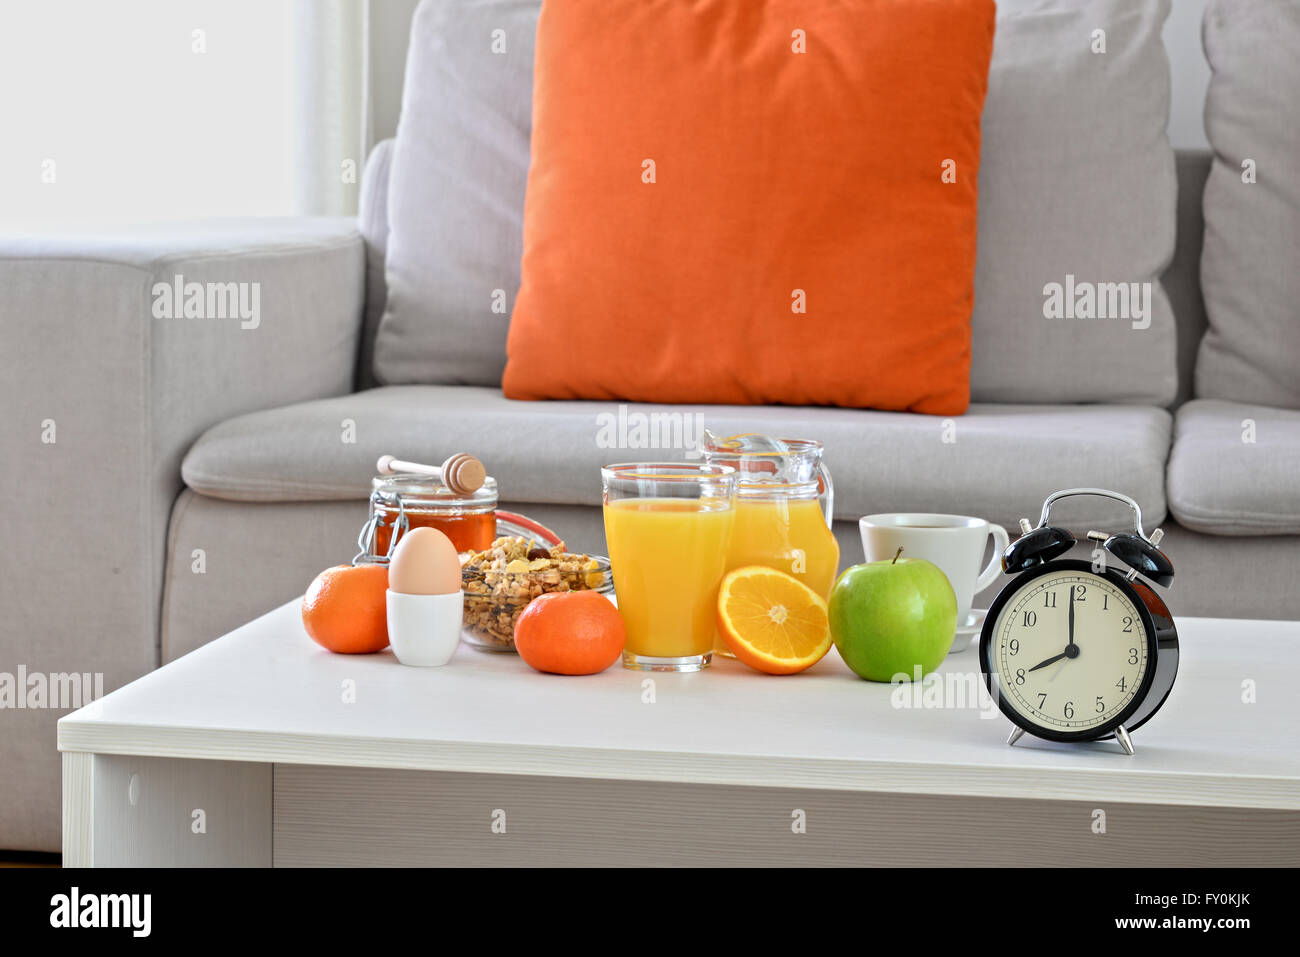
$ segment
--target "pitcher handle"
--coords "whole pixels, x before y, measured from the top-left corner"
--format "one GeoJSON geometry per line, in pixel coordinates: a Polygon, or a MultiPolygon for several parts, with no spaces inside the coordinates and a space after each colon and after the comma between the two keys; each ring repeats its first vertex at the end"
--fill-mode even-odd
{"type": "Polygon", "coordinates": [[[828,528],[833,528],[833,486],[830,471],[824,463],[818,463],[818,471],[819,481],[823,490],[822,495],[824,516],[828,528]]]}

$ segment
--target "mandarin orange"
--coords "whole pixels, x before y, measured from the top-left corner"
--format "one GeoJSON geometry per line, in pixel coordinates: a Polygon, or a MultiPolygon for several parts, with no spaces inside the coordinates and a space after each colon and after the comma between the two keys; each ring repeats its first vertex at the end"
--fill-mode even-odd
{"type": "Polygon", "coordinates": [[[516,649],[525,662],[538,671],[569,675],[586,675],[603,671],[616,661],[622,653],[626,635],[624,623],[616,607],[605,597],[596,591],[575,591],[544,594],[530,602],[517,619],[514,636],[516,649]]]}
{"type": "Polygon", "coordinates": [[[336,565],[320,573],[305,593],[302,604],[302,617],[304,628],[313,640],[333,653],[360,654],[382,651],[389,643],[387,626],[386,593],[388,585],[388,569],[383,564],[336,565]]]}

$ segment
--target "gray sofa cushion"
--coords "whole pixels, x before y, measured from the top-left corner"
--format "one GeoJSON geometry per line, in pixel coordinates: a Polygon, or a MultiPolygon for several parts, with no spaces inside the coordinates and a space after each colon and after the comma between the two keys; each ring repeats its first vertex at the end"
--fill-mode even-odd
{"type": "Polygon", "coordinates": [[[1176,187],[1173,153],[1166,134],[1169,110],[1169,69],[1159,32],[1170,8],[1167,1],[1138,3],[1128,0],[999,0],[993,62],[983,118],[975,308],[972,319],[971,399],[986,402],[1128,402],[1167,405],[1176,393],[1176,345],[1173,312],[1157,278],[1174,255],[1176,187]],[[1141,330],[1125,319],[1044,318],[1045,285],[1066,283],[1069,275],[1079,283],[1150,283],[1150,327],[1141,330]],[[1105,30],[1105,53],[1093,53],[1094,30],[1105,30]]]}
{"type": "MultiPolygon", "coordinates": [[[[983,122],[976,297],[973,317],[972,400],[978,402],[1100,402],[1167,404],[1176,392],[1173,313],[1156,277],[1173,256],[1175,216],[1175,166],[1166,134],[1170,81],[1160,35],[1169,0],[1001,0],[983,122]],[[1124,320],[1044,319],[1044,286],[1069,275],[1082,282],[1152,282],[1151,326],[1140,331],[1124,320]],[[1090,52],[1092,30],[1106,29],[1106,53],[1090,52]]],[[[387,276],[390,294],[375,349],[375,369],[380,382],[499,384],[504,365],[508,315],[492,311],[494,290],[502,290],[509,310],[519,284],[523,202],[529,158],[532,56],[537,0],[424,0],[414,20],[402,114],[393,155],[387,276]],[[504,30],[506,53],[492,52],[492,30],[504,30]]]]}
{"type": "Polygon", "coordinates": [[[1251,0],[1213,0],[1207,10],[1203,30],[1207,56],[1213,71],[1205,111],[1205,124],[1216,157],[1204,195],[1205,233],[1201,279],[1210,324],[1200,350],[1195,387],[1197,396],[1300,409],[1300,106],[1300,3],[1251,0]],[[1255,182],[1245,182],[1250,176],[1245,163],[1252,163],[1255,182]]]}
{"type": "MultiPolygon", "coordinates": [[[[693,438],[701,425],[725,434],[754,431],[822,439],[836,480],[836,515],[846,519],[877,511],[906,510],[976,513],[1007,525],[1024,514],[1036,518],[1042,499],[1056,488],[1099,485],[1135,495],[1152,523],[1165,515],[1164,470],[1173,418],[1163,409],[1127,406],[975,406],[955,420],[908,414],[824,408],[624,405],[579,401],[513,402],[489,387],[400,386],[240,416],[211,429],[191,448],[181,471],[188,486],[206,495],[243,501],[295,501],[366,497],[377,457],[384,453],[435,464],[460,449],[479,454],[500,485],[502,498],[513,502],[594,505],[600,502],[599,466],[615,461],[683,458],[686,452],[665,425],[693,438]],[[638,424],[677,447],[631,448],[638,424]]],[[[1080,512],[1079,524],[1100,516],[1095,509],[1080,512]]]]}
{"type": "Polygon", "coordinates": [[[1222,535],[1300,534],[1300,412],[1215,400],[1193,400],[1178,409],[1167,483],[1170,510],[1184,526],[1197,531],[1222,535]]]}
{"type": "Polygon", "coordinates": [[[519,285],[523,206],[529,157],[533,48],[538,8],[537,0],[424,0],[413,18],[401,113],[392,157],[386,273],[388,296],[375,344],[374,368],[378,381],[499,384],[505,363],[505,343],[509,312],[519,285]]]}

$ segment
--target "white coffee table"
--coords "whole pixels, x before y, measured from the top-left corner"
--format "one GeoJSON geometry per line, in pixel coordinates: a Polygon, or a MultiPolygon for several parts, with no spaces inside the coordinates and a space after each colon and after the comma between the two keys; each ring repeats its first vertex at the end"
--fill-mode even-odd
{"type": "MultiPolygon", "coordinates": [[[[293,601],[59,721],[58,745],[63,754],[64,863],[71,865],[548,864],[1298,864],[1300,855],[1300,622],[1181,620],[1182,673],[1164,710],[1132,736],[1137,754],[1125,757],[1113,743],[1068,747],[1028,739],[1007,748],[1008,721],[972,708],[896,708],[893,688],[853,678],[834,653],[801,677],[766,678],[728,660],[701,674],[648,674],[615,669],[585,679],[538,675],[516,657],[460,649],[449,667],[404,668],[390,655],[332,656],[307,639],[293,601]]],[[[974,650],[947,659],[947,674],[977,669],[974,650]]]]}

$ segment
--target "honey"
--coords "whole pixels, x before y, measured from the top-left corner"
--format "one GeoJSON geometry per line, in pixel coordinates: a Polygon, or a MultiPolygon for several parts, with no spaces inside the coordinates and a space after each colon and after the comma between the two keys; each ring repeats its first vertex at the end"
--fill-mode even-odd
{"type": "MultiPolygon", "coordinates": [[[[407,508],[405,512],[409,529],[420,527],[432,527],[446,534],[458,552],[487,550],[496,537],[496,511],[452,513],[414,510],[407,508]]],[[[377,554],[386,555],[393,536],[393,529],[397,519],[397,510],[380,504],[375,510],[381,519],[375,530],[375,550],[377,554]]]]}
{"type": "Polygon", "coordinates": [[[487,550],[496,537],[497,488],[495,480],[489,475],[481,488],[468,495],[454,493],[434,477],[409,473],[376,476],[373,480],[370,501],[370,518],[363,533],[363,556],[369,560],[385,561],[405,530],[421,527],[435,528],[447,535],[458,552],[487,550]]]}

